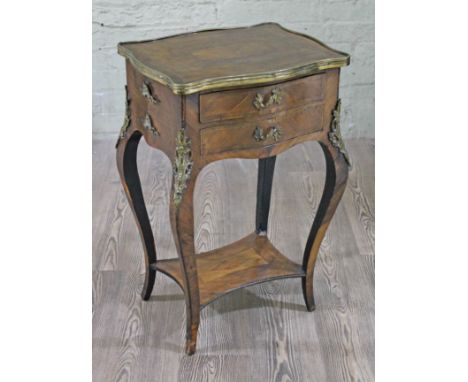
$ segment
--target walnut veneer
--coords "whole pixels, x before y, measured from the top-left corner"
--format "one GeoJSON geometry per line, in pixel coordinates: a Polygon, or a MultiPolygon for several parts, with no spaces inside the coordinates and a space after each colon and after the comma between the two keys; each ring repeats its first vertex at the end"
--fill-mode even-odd
{"type": "Polygon", "coordinates": [[[313,272],[320,245],[346,185],[349,161],[339,130],[340,102],[338,98],[339,68],[349,63],[349,56],[331,49],[314,39],[285,29],[276,24],[269,23],[247,28],[205,31],[149,41],[119,44],[119,53],[126,57],[127,87],[125,119],[116,145],[118,170],[144,245],[146,272],[142,298],[148,300],[152,291],[157,270],[174,279],[184,292],[187,312],[186,353],[194,354],[201,308],[230,291],[256,283],[287,277],[301,277],[306,306],[309,311],[314,310],[313,285],[313,272]],[[194,245],[193,195],[197,176],[205,165],[214,161],[234,157],[259,159],[255,232],[237,242],[215,250],[196,255],[194,245]],[[268,239],[267,230],[271,191],[276,155],[299,143],[313,139],[319,142],[325,155],[327,172],[323,195],[307,241],[302,264],[296,264],[278,251],[268,239]],[[151,146],[164,152],[171,161],[174,173],[170,201],[170,219],[179,258],[157,261],[155,243],[141,189],[136,162],[137,149],[141,136],[151,146]]]}

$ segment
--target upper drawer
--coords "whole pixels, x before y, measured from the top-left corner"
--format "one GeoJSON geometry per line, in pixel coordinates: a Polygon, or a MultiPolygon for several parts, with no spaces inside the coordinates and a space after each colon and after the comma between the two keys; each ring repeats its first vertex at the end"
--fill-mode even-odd
{"type": "Polygon", "coordinates": [[[325,74],[319,74],[307,77],[270,86],[232,90],[205,94],[200,95],[200,122],[208,122],[260,116],[269,114],[288,109],[313,102],[320,101],[324,98],[324,92],[325,74]]]}

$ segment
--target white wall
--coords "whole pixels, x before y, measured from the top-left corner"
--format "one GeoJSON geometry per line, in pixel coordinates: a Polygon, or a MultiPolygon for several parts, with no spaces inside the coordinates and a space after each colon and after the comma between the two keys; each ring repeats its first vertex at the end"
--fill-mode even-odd
{"type": "Polygon", "coordinates": [[[351,66],[343,68],[341,79],[342,117],[342,132],[345,137],[374,137],[374,0],[215,0],[94,0],[93,7],[93,133],[98,134],[118,134],[123,119],[124,109],[124,59],[117,54],[116,47],[118,42],[124,41],[156,38],[179,33],[219,27],[244,26],[270,21],[277,22],[288,28],[314,36],[334,48],[351,54],[351,66]]]}

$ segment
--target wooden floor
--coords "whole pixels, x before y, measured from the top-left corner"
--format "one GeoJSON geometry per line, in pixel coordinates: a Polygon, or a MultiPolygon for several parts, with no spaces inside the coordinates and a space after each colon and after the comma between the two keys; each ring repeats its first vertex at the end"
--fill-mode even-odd
{"type": "MultiPolygon", "coordinates": [[[[183,295],[176,283],[158,272],[152,298],[146,303],[139,296],[143,281],[143,252],[136,226],[120,184],[115,164],[114,140],[100,140],[93,143],[93,382],[122,381],[354,381],[374,381],[374,143],[368,140],[346,141],[354,165],[349,178],[347,189],[322,245],[315,272],[316,311],[310,313],[305,310],[300,279],[286,279],[252,286],[218,299],[202,311],[197,351],[192,357],[184,354],[185,315],[183,295]]],[[[198,180],[195,197],[196,250],[203,252],[231,243],[254,231],[257,160],[228,160],[212,164],[204,169],[198,180]]],[[[301,263],[307,236],[320,199],[324,182],[324,161],[318,144],[309,142],[295,147],[277,158],[268,233],[273,244],[292,260],[301,263]]],[[[158,258],[165,259],[176,256],[168,218],[168,195],[171,179],[170,163],[160,152],[149,149],[142,141],[139,152],[140,173],[151,222],[155,235],[158,258]]]]}

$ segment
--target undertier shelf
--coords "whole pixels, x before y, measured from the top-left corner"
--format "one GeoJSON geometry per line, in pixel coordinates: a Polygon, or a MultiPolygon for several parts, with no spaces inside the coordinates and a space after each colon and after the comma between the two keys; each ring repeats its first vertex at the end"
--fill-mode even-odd
{"type": "MultiPolygon", "coordinates": [[[[300,265],[293,262],[279,252],[273,245],[266,236],[253,233],[236,242],[221,248],[201,254],[195,256],[197,265],[200,299],[200,304],[204,306],[221,296],[234,290],[250,285],[275,279],[291,277],[304,277],[305,273],[300,265]]],[[[158,260],[152,267],[172,278],[183,288],[183,278],[178,258],[177,259],[158,260]]]]}

